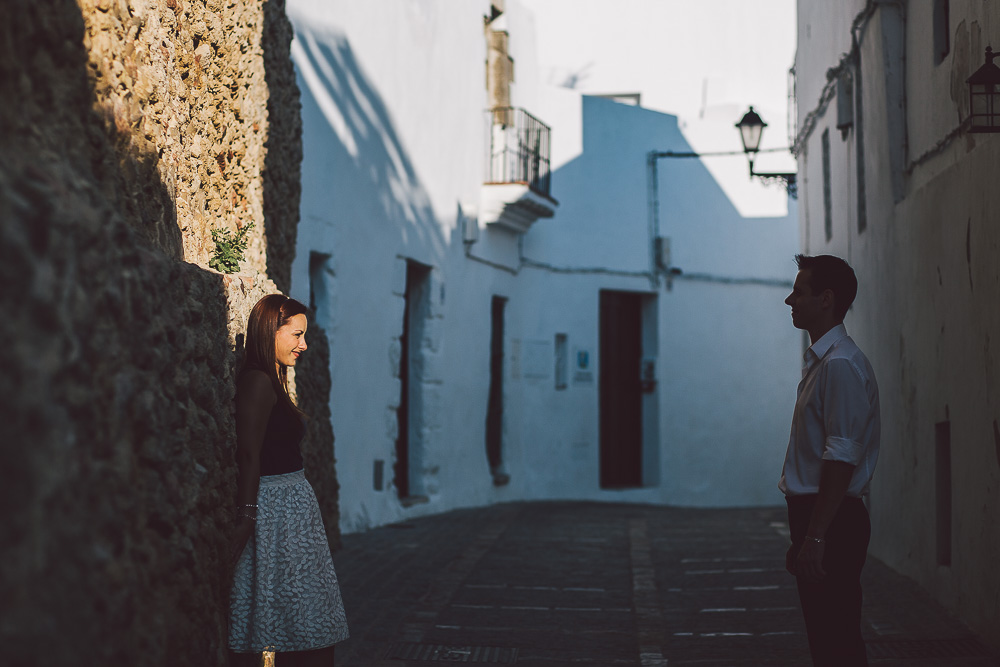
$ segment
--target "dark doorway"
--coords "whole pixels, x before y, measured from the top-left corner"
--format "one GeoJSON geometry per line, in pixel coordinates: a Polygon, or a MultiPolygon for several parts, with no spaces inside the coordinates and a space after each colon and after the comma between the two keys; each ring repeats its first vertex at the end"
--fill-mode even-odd
{"type": "Polygon", "coordinates": [[[494,484],[503,485],[509,481],[509,476],[503,471],[502,444],[503,418],[503,380],[504,316],[507,299],[494,295],[491,306],[490,371],[490,377],[486,424],[486,453],[494,484]]]}
{"type": "Polygon", "coordinates": [[[602,488],[638,487],[642,485],[642,390],[640,373],[642,349],[642,294],[611,291],[600,291],[599,362],[600,482],[602,488]]]}
{"type": "Polygon", "coordinates": [[[399,370],[401,393],[397,416],[396,460],[394,467],[394,483],[399,497],[405,501],[417,500],[422,492],[420,486],[422,417],[421,413],[422,397],[422,384],[420,375],[423,332],[429,308],[429,285],[430,267],[411,261],[407,261],[403,330],[400,340],[401,348],[399,370]]]}

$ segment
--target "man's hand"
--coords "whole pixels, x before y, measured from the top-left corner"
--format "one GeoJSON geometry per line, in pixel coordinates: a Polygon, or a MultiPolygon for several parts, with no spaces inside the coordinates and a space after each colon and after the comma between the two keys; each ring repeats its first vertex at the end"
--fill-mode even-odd
{"type": "Polygon", "coordinates": [[[825,577],[826,573],[822,565],[822,561],[825,550],[825,543],[817,542],[807,539],[802,545],[799,550],[794,565],[794,575],[800,577],[805,581],[814,583],[821,581],[825,577]]]}

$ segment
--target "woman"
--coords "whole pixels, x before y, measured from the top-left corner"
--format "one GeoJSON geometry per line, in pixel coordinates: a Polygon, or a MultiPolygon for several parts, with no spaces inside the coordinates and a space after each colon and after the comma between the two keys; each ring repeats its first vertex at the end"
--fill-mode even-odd
{"type": "Polygon", "coordinates": [[[230,555],[237,564],[231,598],[229,648],[237,654],[234,664],[258,665],[262,651],[277,651],[281,667],[293,665],[333,667],[334,644],[348,638],[348,629],[338,584],[315,493],[305,478],[299,445],[304,433],[303,415],[290,399],[287,389],[287,370],[306,349],[307,310],[300,302],[276,293],[263,297],[250,313],[246,337],[246,359],[237,382],[236,407],[237,462],[239,470],[237,500],[237,526],[230,555]]]}

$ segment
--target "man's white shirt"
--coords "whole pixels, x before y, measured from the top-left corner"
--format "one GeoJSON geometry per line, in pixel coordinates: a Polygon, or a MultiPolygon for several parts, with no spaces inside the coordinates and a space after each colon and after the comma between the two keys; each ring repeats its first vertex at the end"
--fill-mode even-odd
{"type": "Polygon", "coordinates": [[[818,493],[822,460],[845,462],[856,466],[846,494],[855,498],[867,495],[879,452],[880,436],[880,410],[877,382],[869,361],[849,336],[844,325],[840,324],[829,331],[811,346],[804,355],[803,376],[798,386],[789,442],[778,488],[787,496],[818,493]]]}

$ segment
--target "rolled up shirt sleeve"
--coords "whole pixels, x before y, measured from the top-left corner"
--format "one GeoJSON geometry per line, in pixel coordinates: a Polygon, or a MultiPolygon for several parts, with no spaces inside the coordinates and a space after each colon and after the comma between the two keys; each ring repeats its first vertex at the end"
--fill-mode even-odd
{"type": "Polygon", "coordinates": [[[826,369],[827,373],[824,384],[825,397],[823,414],[826,437],[822,459],[858,465],[865,455],[865,436],[871,411],[867,388],[861,371],[849,359],[832,359],[826,369]]]}

